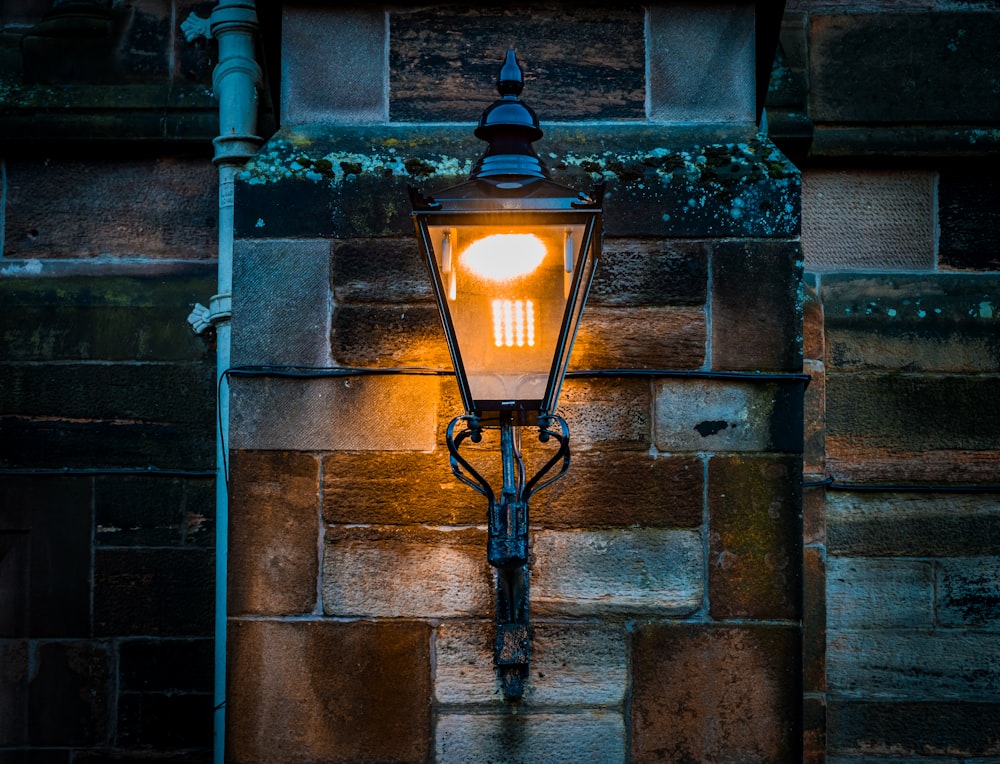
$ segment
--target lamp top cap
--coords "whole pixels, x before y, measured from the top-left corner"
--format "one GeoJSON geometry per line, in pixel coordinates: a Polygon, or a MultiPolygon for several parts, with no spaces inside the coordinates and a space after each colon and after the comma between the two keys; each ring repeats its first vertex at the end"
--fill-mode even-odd
{"type": "Polygon", "coordinates": [[[526,131],[529,142],[536,140],[542,136],[538,119],[533,110],[518,98],[524,87],[522,71],[516,57],[515,49],[511,48],[507,51],[505,59],[499,70],[497,78],[497,89],[501,98],[485,109],[474,135],[488,142],[496,133],[498,128],[512,128],[526,131]]]}

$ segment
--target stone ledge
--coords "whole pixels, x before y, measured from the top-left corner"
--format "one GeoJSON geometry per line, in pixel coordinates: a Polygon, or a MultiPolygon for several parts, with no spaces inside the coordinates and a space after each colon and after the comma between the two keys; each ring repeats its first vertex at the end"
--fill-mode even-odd
{"type": "MultiPolygon", "coordinates": [[[[799,233],[799,171],[769,142],[760,139],[752,128],[729,125],[679,126],[561,124],[546,127],[546,137],[535,147],[556,181],[584,191],[596,182],[607,181],[605,224],[607,234],[614,236],[729,237],[795,236],[799,233]]],[[[344,238],[409,234],[413,229],[405,186],[414,185],[429,193],[464,181],[486,146],[472,136],[471,125],[458,127],[438,125],[341,127],[328,125],[288,126],[273,137],[239,174],[237,183],[236,226],[237,238],[326,237],[344,238]]]]}

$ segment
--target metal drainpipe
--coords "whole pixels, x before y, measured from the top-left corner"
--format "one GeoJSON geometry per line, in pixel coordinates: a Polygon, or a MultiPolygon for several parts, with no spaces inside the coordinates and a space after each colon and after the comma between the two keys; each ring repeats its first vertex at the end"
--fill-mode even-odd
{"type": "Polygon", "coordinates": [[[221,0],[207,20],[192,14],[180,25],[188,42],[203,37],[217,39],[219,59],[213,73],[213,89],[219,104],[219,136],[214,139],[215,154],[213,160],[219,171],[218,268],[217,291],[207,308],[199,304],[188,319],[195,331],[201,333],[211,326],[215,328],[217,347],[217,380],[220,392],[216,442],[216,574],[215,597],[214,750],[214,763],[223,764],[225,752],[226,652],[227,619],[228,519],[228,487],[225,471],[229,424],[229,389],[222,385],[222,376],[230,366],[232,270],[234,235],[234,179],[241,166],[254,155],[263,142],[257,134],[258,93],[263,84],[263,76],[254,56],[258,24],[253,0],[221,0]]]}

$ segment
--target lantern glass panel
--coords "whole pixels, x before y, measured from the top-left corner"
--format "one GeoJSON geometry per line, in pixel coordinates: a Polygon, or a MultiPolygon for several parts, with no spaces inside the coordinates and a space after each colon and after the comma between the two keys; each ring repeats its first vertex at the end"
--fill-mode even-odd
{"type": "Polygon", "coordinates": [[[567,302],[573,292],[573,282],[583,261],[587,225],[582,223],[536,224],[528,225],[428,225],[428,233],[434,252],[441,295],[451,320],[472,398],[481,409],[499,409],[517,403],[535,406],[543,399],[559,344],[567,302]]]}

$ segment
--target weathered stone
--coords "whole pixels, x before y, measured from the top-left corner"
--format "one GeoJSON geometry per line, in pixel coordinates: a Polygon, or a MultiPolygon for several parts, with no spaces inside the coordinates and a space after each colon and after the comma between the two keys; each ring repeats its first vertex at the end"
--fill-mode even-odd
{"type": "MultiPolygon", "coordinates": [[[[628,678],[625,631],[622,627],[590,624],[555,624],[536,621],[532,626],[531,667],[521,704],[525,706],[615,706],[623,701],[628,678]]],[[[501,689],[493,667],[493,645],[495,626],[491,623],[448,622],[439,626],[436,641],[435,696],[440,703],[491,703],[498,706],[503,704],[501,689]]]]}
{"type": "Polygon", "coordinates": [[[647,529],[637,530],[565,532],[557,531],[541,531],[532,535],[532,612],[537,615],[586,616],[605,614],[681,615],[693,612],[701,606],[703,593],[703,551],[699,535],[696,531],[647,529]]]}
{"type": "Polygon", "coordinates": [[[571,367],[575,369],[626,368],[700,368],[704,362],[706,339],[706,316],[702,309],[647,308],[643,309],[630,308],[612,309],[589,306],[584,312],[574,346],[571,367]]]}
{"type": "Polygon", "coordinates": [[[318,459],[310,454],[267,451],[231,451],[230,548],[228,570],[228,613],[233,614],[283,615],[312,613],[317,607],[316,581],[319,567],[318,553],[320,492],[318,459]]]}
{"type": "Polygon", "coordinates": [[[93,522],[91,480],[85,477],[23,478],[5,476],[0,483],[0,542],[4,551],[0,557],[0,593],[5,604],[0,610],[0,636],[45,638],[72,637],[81,638],[91,635],[90,579],[92,567],[91,535],[93,522]]]}
{"type": "Polygon", "coordinates": [[[476,121],[484,108],[497,98],[494,84],[506,50],[512,45],[508,32],[516,24],[518,58],[527,82],[523,98],[543,120],[620,119],[642,119],[645,115],[644,17],[640,6],[591,7],[549,3],[511,9],[471,6],[463,8],[394,8],[390,13],[389,80],[390,116],[393,121],[409,122],[476,121]]]}
{"type": "Polygon", "coordinates": [[[268,760],[303,764],[317,761],[349,763],[361,761],[424,762],[430,753],[430,628],[424,623],[342,623],[326,621],[267,622],[235,620],[229,626],[229,687],[227,707],[227,760],[235,764],[268,760]]]}
{"type": "Polygon", "coordinates": [[[331,336],[331,353],[335,365],[372,367],[426,366],[445,369],[451,369],[451,361],[438,307],[430,305],[362,305],[340,305],[334,310],[331,336]]]}
{"type": "Polygon", "coordinates": [[[412,450],[427,451],[433,449],[436,440],[438,381],[432,376],[399,376],[375,375],[296,379],[265,377],[231,379],[231,449],[324,451],[335,450],[412,450]]]}
{"type": "Polygon", "coordinates": [[[434,453],[402,452],[335,452],[325,457],[323,464],[323,516],[327,522],[344,523],[368,523],[385,525],[419,523],[457,525],[472,525],[486,523],[487,501],[454,479],[445,449],[437,449],[434,453]]]}
{"type": "Polygon", "coordinates": [[[825,317],[824,302],[813,285],[806,285],[804,289],[803,310],[803,353],[804,363],[809,360],[822,362],[826,359],[825,338],[825,317]]]}
{"type": "Polygon", "coordinates": [[[329,526],[326,532],[321,586],[324,613],[331,616],[392,618],[473,616],[482,617],[492,612],[493,583],[486,557],[486,537],[484,532],[476,530],[438,531],[412,527],[368,528],[329,526]]]}
{"type": "Polygon", "coordinates": [[[900,756],[929,757],[921,760],[947,760],[939,757],[995,757],[1000,755],[1000,705],[995,703],[950,701],[928,698],[913,702],[833,702],[829,709],[829,743],[832,754],[863,756],[866,761],[871,761],[873,756],[883,755],[895,759],[900,756]]]}
{"type": "Polygon", "coordinates": [[[4,244],[4,257],[59,258],[92,258],[97,256],[204,259],[216,252],[216,171],[208,161],[197,159],[124,159],[95,162],[41,159],[32,160],[8,158],[6,165],[6,220],[4,244]],[[200,210],[204,213],[192,215],[191,210],[200,210]]]}
{"type": "Polygon", "coordinates": [[[802,256],[798,241],[747,241],[719,241],[712,250],[712,368],[721,370],[778,371],[799,372],[802,367],[802,256]]]}
{"type": "Polygon", "coordinates": [[[655,381],[655,423],[656,447],[663,452],[693,451],[773,451],[802,452],[801,385],[766,382],[755,383],[751,377],[745,383],[738,380],[715,381],[666,379],[655,381]]]}
{"type": "Polygon", "coordinates": [[[402,238],[369,238],[334,241],[332,245],[330,278],[334,298],[337,303],[371,303],[408,304],[433,301],[432,281],[425,258],[421,254],[414,236],[402,238]]]}
{"type": "Polygon", "coordinates": [[[567,421],[571,435],[571,446],[575,452],[595,449],[603,451],[616,450],[648,450],[650,443],[650,383],[642,379],[568,379],[563,385],[558,412],[567,421]]]}
{"type": "Polygon", "coordinates": [[[563,714],[556,713],[506,714],[487,715],[462,713],[441,713],[436,726],[436,761],[440,764],[466,764],[470,762],[491,762],[495,764],[575,764],[582,761],[598,761],[617,762],[626,760],[625,728],[621,714],[617,711],[586,710],[563,714]]]}
{"type": "Polygon", "coordinates": [[[388,116],[386,55],[386,30],[385,11],[381,8],[341,8],[297,7],[284,10],[281,26],[281,122],[287,124],[318,121],[352,123],[385,121],[388,116]],[[324,56],[324,66],[316,66],[317,51],[328,46],[331,33],[352,41],[332,56],[324,56]]]}
{"type": "Polygon", "coordinates": [[[330,366],[329,338],[332,301],[330,289],[330,243],[320,240],[293,241],[279,240],[246,240],[235,243],[233,255],[232,365],[279,365],[330,366]]]}
{"type": "Polygon", "coordinates": [[[829,492],[827,496],[828,547],[831,554],[858,556],[953,557],[1000,555],[1000,514],[995,495],[987,495],[936,493],[931,494],[880,492],[865,493],[829,492]]]}
{"type": "Polygon", "coordinates": [[[935,173],[919,170],[869,170],[853,171],[816,169],[804,173],[802,180],[802,247],[807,268],[811,270],[861,269],[924,270],[934,268],[936,241],[934,206],[935,173]]]}
{"type": "Polygon", "coordinates": [[[1000,625],[1000,578],[997,574],[1000,561],[994,556],[939,560],[937,564],[936,611],[939,622],[946,626],[980,628],[996,630],[1000,625]]]}
{"type": "Polygon", "coordinates": [[[602,526],[621,527],[660,527],[691,528],[699,526],[702,518],[703,464],[697,457],[652,457],[641,453],[583,451],[573,456],[569,472],[561,479],[538,494],[531,502],[531,520],[547,528],[564,529],[602,526]]]}
{"type": "Polygon", "coordinates": [[[932,563],[918,560],[872,559],[853,557],[831,557],[828,562],[827,589],[827,603],[828,625],[831,632],[849,629],[929,628],[935,626],[934,600],[934,569],[932,563]]]}
{"type": "Polygon", "coordinates": [[[828,341],[827,361],[831,369],[846,371],[876,369],[912,372],[990,372],[1000,366],[1000,342],[997,338],[996,323],[1000,313],[1000,280],[992,276],[971,277],[942,274],[905,275],[832,274],[823,278],[823,297],[826,310],[828,341]]]}
{"type": "Polygon", "coordinates": [[[70,642],[43,642],[36,646],[33,666],[28,688],[28,743],[39,747],[108,745],[111,741],[114,694],[114,657],[108,644],[83,640],[70,642]]]}
{"type": "Polygon", "coordinates": [[[755,117],[754,10],[748,6],[726,6],[699,5],[675,7],[652,5],[649,10],[648,31],[649,80],[649,115],[652,120],[671,122],[733,122],[754,123],[755,117]]]}
{"type": "Polygon", "coordinates": [[[156,477],[141,474],[136,476],[107,476],[94,478],[95,544],[103,546],[188,546],[211,547],[215,539],[215,477],[210,475],[203,477],[156,477]]]}
{"type": "MultiPolygon", "coordinates": [[[[760,140],[752,126],[724,129],[672,128],[667,136],[662,128],[639,124],[622,124],[610,133],[603,127],[551,126],[537,150],[550,161],[553,180],[583,191],[597,182],[608,181],[604,221],[607,235],[617,237],[781,237],[798,235],[800,183],[798,171],[771,143],[760,140]]],[[[244,167],[237,179],[235,219],[237,238],[357,238],[413,235],[405,185],[414,185],[427,195],[465,180],[484,147],[466,128],[394,125],[352,128],[318,124],[284,128],[244,167]]]]}
{"type": "Polygon", "coordinates": [[[1000,236],[1000,184],[996,181],[996,170],[985,171],[980,163],[972,170],[943,169],[938,184],[938,224],[940,229],[939,256],[942,267],[965,270],[986,271],[1000,271],[1000,256],[995,245],[1000,236]]]}
{"type": "Polygon", "coordinates": [[[826,379],[828,454],[831,459],[859,448],[880,448],[897,452],[944,450],[957,452],[948,462],[961,462],[961,451],[995,451],[1000,448],[1000,378],[958,375],[917,375],[866,373],[828,373],[826,379]]]}
{"type": "Polygon", "coordinates": [[[826,688],[825,658],[827,627],[827,589],[828,565],[822,549],[807,546],[803,549],[802,578],[802,643],[803,647],[802,688],[804,693],[824,693],[826,688]]]}
{"type": "Polygon", "coordinates": [[[881,123],[944,122],[989,123],[1000,117],[1000,112],[988,84],[1000,77],[1000,67],[992,53],[991,43],[1000,33],[1000,21],[995,15],[943,11],[932,13],[870,13],[835,15],[810,14],[810,114],[816,122],[867,122],[881,123]]]}
{"type": "Polygon", "coordinates": [[[198,300],[207,301],[214,288],[214,280],[196,273],[202,269],[200,265],[193,274],[159,274],[154,277],[58,278],[21,278],[0,280],[0,306],[4,310],[3,356],[6,361],[41,361],[64,360],[99,361],[140,361],[211,362],[203,342],[192,332],[184,318],[198,300]]]}
{"type": "Polygon", "coordinates": [[[707,279],[707,264],[710,247],[708,242],[664,239],[633,239],[605,238],[587,304],[594,307],[624,307],[701,306],[706,302],[707,279]]]}
{"type": "Polygon", "coordinates": [[[869,629],[865,630],[831,632],[828,636],[827,671],[828,690],[843,699],[861,699],[874,698],[923,701],[929,698],[989,698],[1000,680],[1000,668],[995,657],[1000,653],[1000,632],[974,632],[938,629],[933,630],[869,629]]]}
{"type": "Polygon", "coordinates": [[[823,476],[803,474],[803,543],[807,545],[825,546],[826,540],[826,523],[825,490],[822,484],[824,480],[823,476]]]}
{"type": "Polygon", "coordinates": [[[631,752],[634,761],[666,760],[675,761],[795,761],[800,751],[799,692],[798,688],[799,636],[796,628],[780,626],[729,626],[686,624],[644,624],[636,630],[633,645],[633,694],[631,710],[631,752]]]}
{"type": "Polygon", "coordinates": [[[103,636],[204,636],[211,633],[214,613],[214,575],[213,554],[207,549],[100,549],[95,552],[94,563],[94,632],[103,636]]]}
{"type": "Polygon", "coordinates": [[[826,473],[826,374],[824,362],[807,360],[803,365],[803,371],[810,375],[810,380],[804,391],[803,400],[804,411],[803,464],[804,473],[819,479],[826,473]]]}
{"type": "Polygon", "coordinates": [[[801,617],[801,462],[793,457],[774,458],[768,457],[736,456],[712,458],[709,464],[708,498],[710,519],[709,564],[709,596],[711,615],[717,618],[797,619],[801,617]]]}

